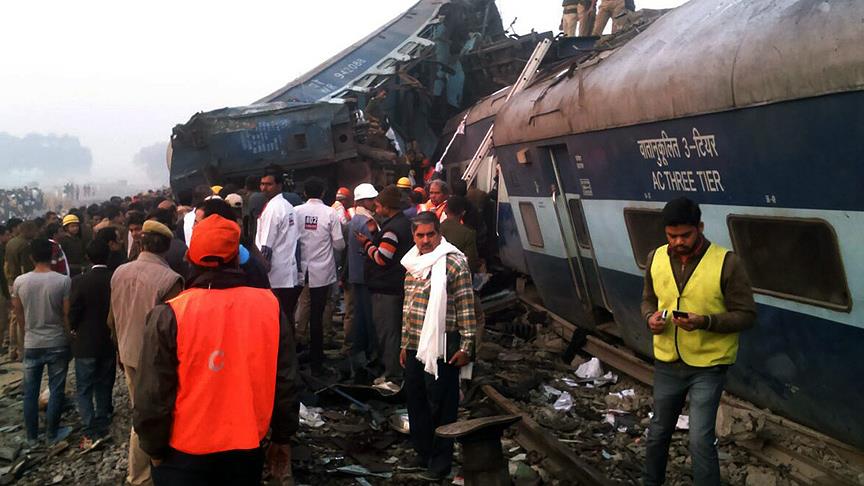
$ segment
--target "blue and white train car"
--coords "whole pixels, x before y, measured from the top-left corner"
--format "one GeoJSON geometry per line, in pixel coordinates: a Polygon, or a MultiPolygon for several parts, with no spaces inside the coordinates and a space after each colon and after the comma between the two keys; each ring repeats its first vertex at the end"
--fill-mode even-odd
{"type": "Polygon", "coordinates": [[[508,193],[513,216],[529,271],[548,309],[589,328],[598,309],[612,313],[627,346],[650,358],[651,337],[639,309],[647,252],[665,242],[659,211],[666,201],[684,195],[701,203],[707,239],[735,250],[745,261],[758,301],[758,326],[742,334],[738,362],[729,372],[728,388],[736,395],[859,447],[864,447],[864,111],[864,2],[857,0],[694,0],[668,13],[621,47],[601,52],[574,68],[546,74],[496,112],[494,146],[508,193]]]}

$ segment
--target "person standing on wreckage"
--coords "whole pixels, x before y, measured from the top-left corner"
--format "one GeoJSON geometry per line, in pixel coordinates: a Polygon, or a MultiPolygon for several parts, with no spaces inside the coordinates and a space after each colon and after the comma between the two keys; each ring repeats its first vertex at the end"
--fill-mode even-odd
{"type": "Polygon", "coordinates": [[[435,428],[457,421],[460,374],[470,373],[477,324],[471,274],[466,257],[455,247],[442,237],[438,217],[433,212],[422,212],[412,219],[412,232],[415,246],[400,260],[406,271],[400,363],[405,369],[405,387],[412,445],[418,456],[400,469],[421,471],[423,480],[440,481],[450,474],[453,456],[453,440],[435,437],[435,428]]]}
{"type": "Polygon", "coordinates": [[[655,362],[654,385],[654,415],[649,426],[643,482],[647,486],[664,484],[669,445],[685,400],[689,395],[689,448],[692,458],[693,481],[698,486],[719,485],[721,480],[715,434],[715,422],[727,370],[736,360],[739,332],[754,326],[756,311],[750,282],[742,261],[734,253],[707,240],[703,234],[704,226],[698,204],[682,196],[667,203],[662,212],[668,244],[658,248],[648,255],[641,311],[653,336],[655,362]]]}

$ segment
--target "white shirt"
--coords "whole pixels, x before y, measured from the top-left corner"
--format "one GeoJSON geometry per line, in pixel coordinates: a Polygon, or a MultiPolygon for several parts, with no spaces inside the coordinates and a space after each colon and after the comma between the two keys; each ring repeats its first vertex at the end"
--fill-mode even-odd
{"type": "Polygon", "coordinates": [[[191,240],[196,217],[195,213],[196,213],[195,209],[193,208],[184,215],[183,219],[184,237],[187,247],[187,248],[191,246],[191,240]]]}
{"type": "Polygon", "coordinates": [[[300,238],[300,265],[301,279],[308,278],[307,285],[313,288],[327,286],[337,281],[336,266],[334,251],[341,251],[345,246],[340,219],[336,210],[326,205],[319,199],[310,198],[305,204],[296,207],[300,238]]]}
{"type": "Polygon", "coordinates": [[[298,239],[298,228],[296,222],[295,209],[280,193],[268,201],[258,220],[255,243],[259,250],[266,246],[272,250],[271,261],[271,268],[268,276],[272,288],[289,288],[298,286],[297,262],[295,256],[298,239]]]}

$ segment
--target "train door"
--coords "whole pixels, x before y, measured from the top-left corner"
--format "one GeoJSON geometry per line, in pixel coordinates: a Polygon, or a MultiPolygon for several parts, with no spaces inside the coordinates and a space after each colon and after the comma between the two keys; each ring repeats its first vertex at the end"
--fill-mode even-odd
{"type": "Polygon", "coordinates": [[[575,260],[574,266],[578,271],[586,297],[586,304],[593,310],[609,308],[603,288],[582,203],[583,188],[574,184],[575,180],[566,176],[573,172],[572,168],[564,165],[574,163],[565,144],[543,147],[555,171],[559,214],[561,223],[567,234],[568,253],[575,260]]]}

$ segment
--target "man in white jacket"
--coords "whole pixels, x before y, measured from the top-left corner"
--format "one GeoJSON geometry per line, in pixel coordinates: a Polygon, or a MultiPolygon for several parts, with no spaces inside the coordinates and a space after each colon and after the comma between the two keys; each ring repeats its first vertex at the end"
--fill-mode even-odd
{"type": "Polygon", "coordinates": [[[309,320],[310,334],[310,363],[313,373],[317,374],[321,372],[324,355],[323,350],[323,315],[331,285],[337,282],[336,262],[334,252],[341,252],[345,247],[340,216],[335,209],[324,204],[321,198],[324,192],[324,182],[317,178],[311,178],[304,182],[304,192],[308,201],[296,208],[299,230],[300,254],[300,275],[308,288],[310,299],[310,316],[309,320]]]}
{"type": "Polygon", "coordinates": [[[283,177],[280,171],[269,171],[260,180],[260,191],[269,198],[258,220],[255,241],[256,245],[269,264],[268,276],[272,290],[279,301],[282,309],[288,317],[293,329],[294,313],[301,290],[298,274],[296,254],[298,241],[298,227],[295,209],[282,195],[283,177]]]}

